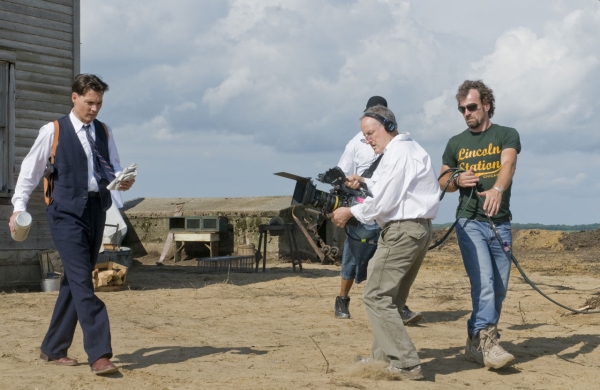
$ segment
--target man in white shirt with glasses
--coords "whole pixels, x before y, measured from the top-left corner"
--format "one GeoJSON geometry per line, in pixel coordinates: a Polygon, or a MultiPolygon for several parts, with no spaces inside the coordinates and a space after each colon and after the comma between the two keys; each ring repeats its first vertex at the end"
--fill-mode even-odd
{"type": "MultiPolygon", "coordinates": [[[[386,369],[391,374],[407,379],[422,379],[421,362],[403,323],[398,307],[404,304],[426,254],[433,235],[431,220],[435,218],[438,210],[440,189],[430,156],[408,133],[399,133],[394,114],[384,106],[376,106],[366,110],[361,119],[361,131],[376,154],[384,154],[375,173],[377,179],[372,182],[371,190],[374,196],[366,198],[363,203],[347,208],[339,208],[331,214],[332,223],[343,228],[351,217],[367,224],[376,222],[382,229],[376,252],[369,263],[367,281],[363,297],[366,309],[374,334],[371,357],[358,359],[364,364],[374,360],[384,361],[389,364],[386,369]]],[[[356,175],[348,177],[347,185],[355,189],[363,179],[356,175]]]]}

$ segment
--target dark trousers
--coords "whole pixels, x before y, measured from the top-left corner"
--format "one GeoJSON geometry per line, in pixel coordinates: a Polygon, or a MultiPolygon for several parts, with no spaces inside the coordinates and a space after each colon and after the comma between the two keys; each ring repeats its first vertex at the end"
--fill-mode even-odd
{"type": "Polygon", "coordinates": [[[105,305],[94,293],[92,278],[92,271],[96,262],[103,235],[106,214],[102,209],[100,198],[88,198],[84,214],[80,217],[55,202],[48,206],[46,212],[53,241],[60,255],[64,268],[64,274],[48,331],[41,346],[42,352],[51,358],[56,359],[67,356],[68,349],[71,345],[78,320],[84,335],[83,343],[90,364],[102,357],[112,358],[111,337],[107,310],[105,305]]]}

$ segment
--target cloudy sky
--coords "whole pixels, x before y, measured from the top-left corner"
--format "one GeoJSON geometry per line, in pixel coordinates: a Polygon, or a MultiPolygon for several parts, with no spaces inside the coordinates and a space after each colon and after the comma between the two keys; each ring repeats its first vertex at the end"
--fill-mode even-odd
{"type": "MultiPolygon", "coordinates": [[[[481,79],[495,91],[497,110],[492,122],[516,128],[521,136],[522,148],[513,187],[512,209],[515,223],[600,223],[600,128],[600,0],[420,0],[416,1],[336,0],[128,0],[81,1],[81,71],[100,74],[110,86],[100,118],[113,127],[124,166],[136,161],[139,166],[138,182],[124,197],[236,197],[292,194],[295,182],[272,175],[280,170],[311,178],[336,165],[346,143],[360,130],[358,119],[369,96],[385,96],[403,131],[407,131],[432,155],[437,173],[441,165],[441,155],[448,139],[466,128],[453,96],[464,79],[481,79]]],[[[436,223],[452,222],[458,198],[453,194],[444,198],[436,223]]]]}

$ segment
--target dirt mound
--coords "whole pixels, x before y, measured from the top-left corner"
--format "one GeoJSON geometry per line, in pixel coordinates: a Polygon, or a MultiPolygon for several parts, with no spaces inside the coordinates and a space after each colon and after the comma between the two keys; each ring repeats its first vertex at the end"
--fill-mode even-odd
{"type": "MultiPolygon", "coordinates": [[[[550,231],[534,229],[535,230],[513,230],[513,247],[523,250],[538,250],[542,249],[547,250],[562,251],[564,248],[561,240],[564,233],[557,231],[550,231]]],[[[444,242],[434,250],[439,250],[458,249],[456,234],[454,230],[452,232],[444,242]]],[[[433,243],[435,243],[439,240],[446,234],[448,229],[434,231],[433,243]]]]}
{"type": "Polygon", "coordinates": [[[547,250],[562,251],[565,249],[561,241],[562,238],[565,233],[558,231],[551,231],[545,230],[534,229],[530,230],[513,230],[513,247],[517,248],[520,250],[538,250],[542,249],[547,250]]]}
{"type": "Polygon", "coordinates": [[[570,233],[566,233],[561,237],[560,241],[563,246],[565,250],[573,250],[598,248],[600,253],[600,229],[590,231],[583,231],[570,233]]]}
{"type": "MultiPolygon", "coordinates": [[[[451,249],[458,249],[458,245],[455,230],[453,230],[447,238],[438,246],[432,250],[439,251],[451,249]]],[[[433,245],[443,238],[444,235],[448,233],[449,228],[438,230],[434,230],[433,240],[431,245],[433,245]]]]}

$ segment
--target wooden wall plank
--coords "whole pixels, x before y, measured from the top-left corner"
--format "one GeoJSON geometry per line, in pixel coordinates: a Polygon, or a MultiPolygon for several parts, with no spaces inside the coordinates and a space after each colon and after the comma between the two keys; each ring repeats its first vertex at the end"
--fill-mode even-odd
{"type": "Polygon", "coordinates": [[[45,2],[59,4],[71,7],[72,6],[74,1],[79,1],[77,0],[45,0],[45,2]]]}
{"type": "Polygon", "coordinates": [[[0,59],[2,59],[4,61],[12,62],[14,63],[16,61],[17,57],[17,52],[14,51],[4,50],[1,48],[0,49],[0,59]]]}
{"type": "Polygon", "coordinates": [[[39,120],[43,122],[40,127],[46,123],[54,120],[60,116],[65,115],[58,112],[46,112],[37,110],[19,109],[15,109],[17,121],[16,122],[17,126],[20,120],[39,120]]]}
{"type": "Polygon", "coordinates": [[[41,102],[47,102],[72,106],[72,104],[70,96],[64,95],[53,94],[40,92],[36,92],[24,90],[20,90],[16,92],[16,99],[18,100],[22,99],[25,100],[29,100],[41,102]]]}
{"type": "Polygon", "coordinates": [[[72,104],[60,104],[27,100],[20,99],[15,102],[15,107],[17,111],[22,110],[27,110],[46,113],[51,113],[55,115],[59,112],[68,112],[72,108],[72,104]]]}
{"type": "Polygon", "coordinates": [[[17,80],[22,81],[35,82],[45,84],[57,85],[70,86],[72,82],[72,77],[65,77],[35,73],[30,72],[16,69],[16,76],[17,80]]]}
{"type": "Polygon", "coordinates": [[[22,80],[17,80],[16,84],[17,90],[23,90],[43,93],[56,94],[64,96],[71,96],[71,80],[68,84],[55,85],[33,82],[22,80]]]}
{"type": "Polygon", "coordinates": [[[19,52],[18,57],[19,63],[20,61],[36,64],[43,64],[49,66],[64,68],[70,69],[72,65],[72,59],[58,57],[51,55],[42,55],[37,53],[23,52],[19,52]]]}
{"type": "Polygon", "coordinates": [[[20,51],[28,51],[32,53],[36,53],[40,54],[51,55],[68,59],[72,61],[73,55],[72,50],[67,50],[48,47],[27,43],[20,42],[16,42],[11,40],[2,38],[0,36],[0,46],[13,50],[20,51]]]}
{"type": "Polygon", "coordinates": [[[23,134],[22,137],[25,138],[35,138],[38,136],[32,136],[31,134],[35,133],[39,133],[39,129],[42,127],[39,127],[35,128],[27,129],[23,128],[19,128],[16,132],[17,133],[16,136],[21,136],[21,134],[23,134]]]}
{"type": "Polygon", "coordinates": [[[62,77],[71,81],[73,72],[70,67],[63,67],[51,66],[44,63],[33,63],[22,61],[18,61],[15,65],[17,71],[33,73],[50,75],[62,77]]]}
{"type": "Polygon", "coordinates": [[[17,118],[16,121],[16,128],[20,128],[39,129],[44,125],[50,121],[51,120],[46,120],[23,118],[17,118]]]}
{"type": "Polygon", "coordinates": [[[44,37],[57,39],[65,41],[72,41],[72,32],[65,32],[34,26],[17,23],[10,19],[9,19],[8,15],[2,15],[0,18],[2,25],[3,29],[14,31],[20,33],[22,33],[44,37]]]}
{"type": "Polygon", "coordinates": [[[36,139],[39,133],[39,129],[17,129],[16,132],[16,137],[21,138],[27,138],[36,139]]]}
{"type": "MultiPolygon", "coordinates": [[[[30,0],[18,0],[18,3],[12,3],[5,0],[5,1],[0,2],[0,11],[16,14],[30,16],[44,20],[48,20],[70,24],[72,23],[72,15],[68,14],[45,10],[45,9],[31,7],[23,4],[22,3],[30,0]]],[[[27,23],[33,25],[40,25],[36,23],[27,23]]]]}
{"type": "Polygon", "coordinates": [[[29,147],[15,147],[15,154],[16,156],[25,157],[29,151],[30,147],[31,149],[31,144],[29,147]]]}
{"type": "Polygon", "coordinates": [[[72,41],[68,40],[61,40],[53,38],[44,37],[37,35],[27,33],[12,31],[10,30],[0,29],[0,39],[4,39],[23,43],[30,44],[58,49],[67,50],[72,51],[72,41]]]}
{"type": "Polygon", "coordinates": [[[26,138],[18,136],[16,137],[15,138],[15,147],[31,148],[35,140],[35,138],[26,138]]]}
{"type": "Polygon", "coordinates": [[[40,0],[5,0],[5,1],[40,9],[45,10],[61,13],[69,15],[72,15],[72,4],[63,4],[52,2],[40,0]]]}
{"type": "Polygon", "coordinates": [[[4,22],[9,21],[26,25],[35,26],[46,29],[68,33],[72,33],[72,26],[70,23],[58,22],[25,15],[6,12],[0,12],[0,21],[4,22]]]}

